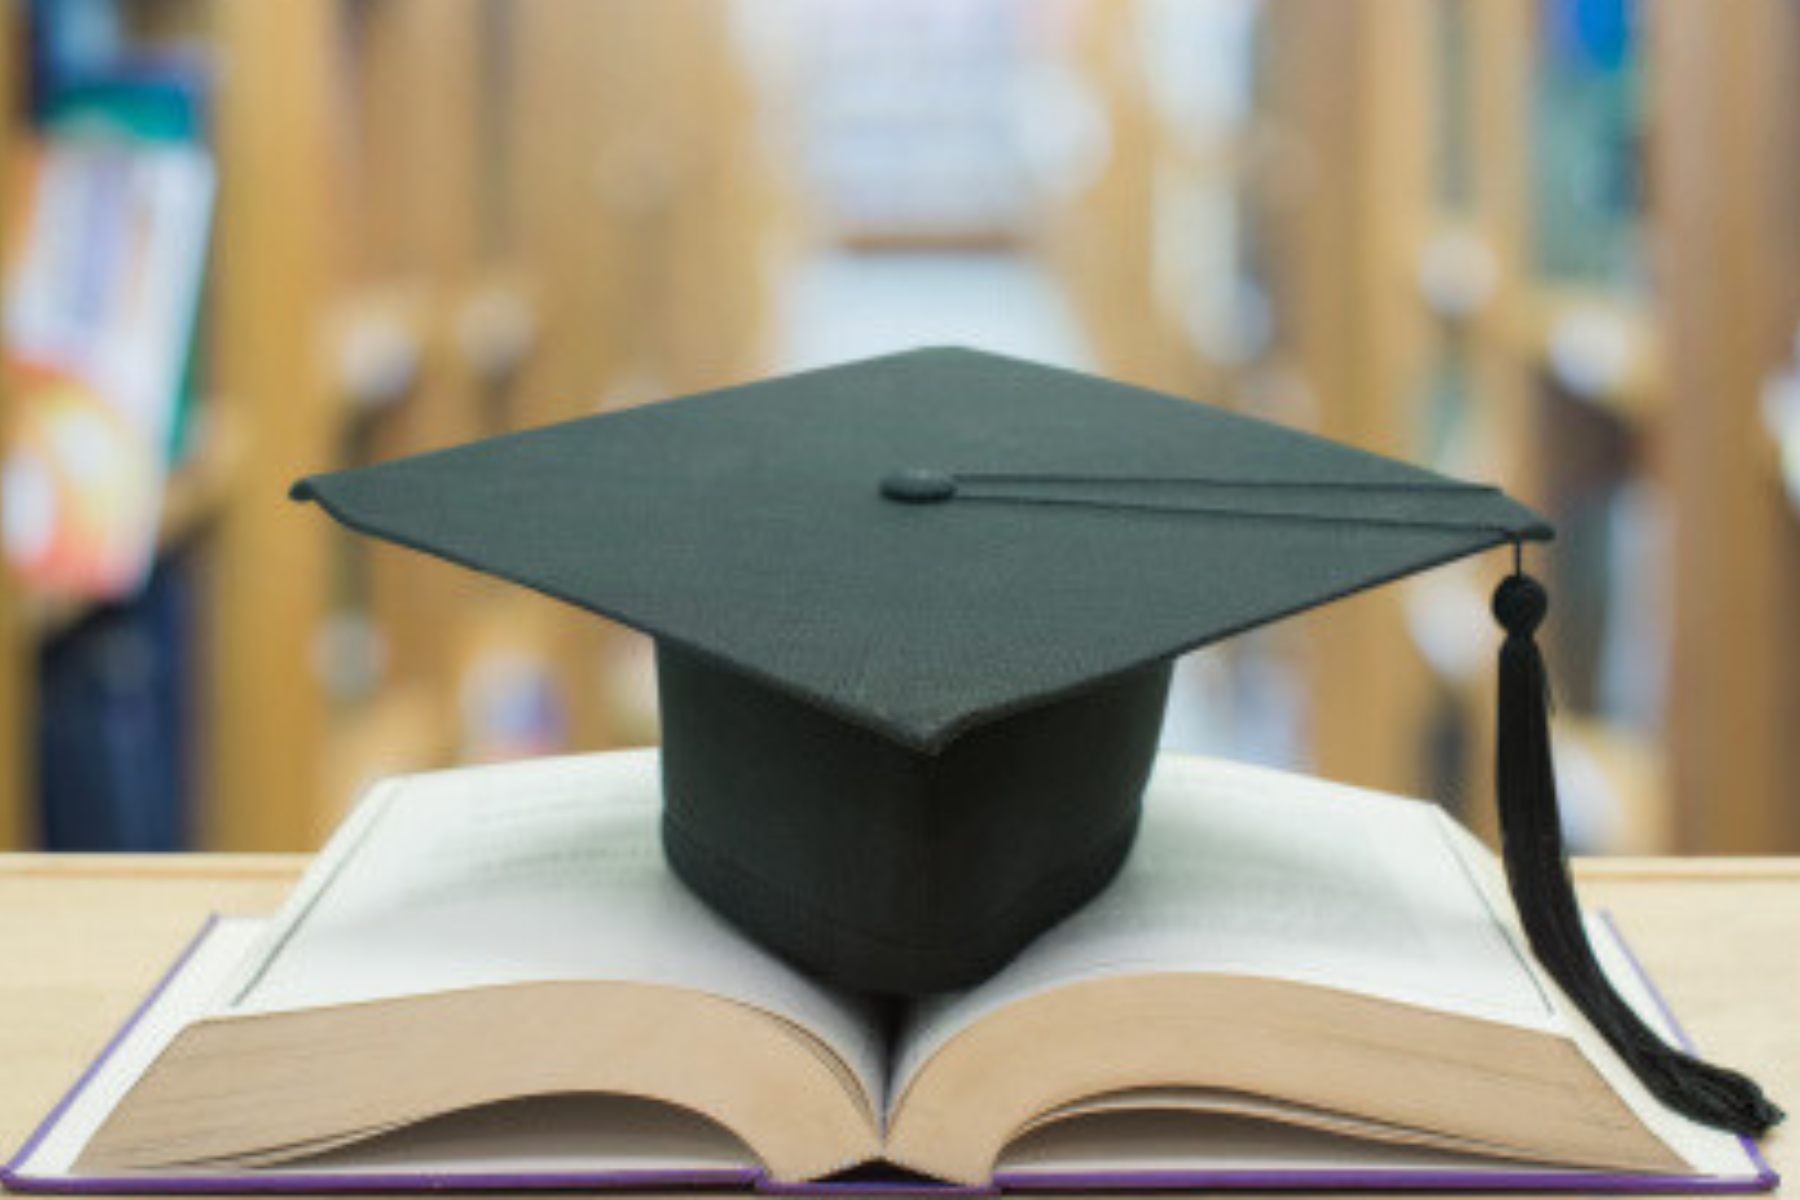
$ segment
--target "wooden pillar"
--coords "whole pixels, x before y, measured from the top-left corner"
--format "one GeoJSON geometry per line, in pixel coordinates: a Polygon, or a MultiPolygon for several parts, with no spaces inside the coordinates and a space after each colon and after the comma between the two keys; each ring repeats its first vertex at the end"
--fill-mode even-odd
{"type": "Polygon", "coordinates": [[[1800,77],[1800,20],[1778,0],[1714,6],[1663,0],[1652,8],[1657,122],[1651,188],[1658,215],[1657,268],[1665,289],[1662,334],[1668,348],[1671,400],[1665,451],[1674,493],[1676,622],[1669,723],[1682,848],[1707,853],[1793,850],[1800,845],[1800,819],[1794,815],[1800,638],[1792,629],[1800,588],[1800,535],[1776,474],[1775,445],[1763,425],[1759,399],[1765,379],[1792,355],[1800,297],[1800,237],[1793,224],[1800,198],[1800,124],[1792,98],[1793,79],[1800,77]]]}
{"type": "Polygon", "coordinates": [[[219,71],[216,129],[220,187],[208,329],[215,403],[236,409],[245,435],[242,490],[221,514],[209,551],[210,586],[202,620],[207,637],[203,720],[208,742],[200,836],[205,848],[241,850],[301,849],[307,847],[326,714],[310,656],[324,597],[326,522],[284,498],[288,481],[331,460],[323,413],[333,402],[320,341],[320,319],[328,299],[334,231],[329,170],[335,8],[321,3],[272,4],[257,0],[219,0],[214,15],[219,71]]]}
{"type": "MultiPolygon", "coordinates": [[[[1272,104],[1289,148],[1275,225],[1277,306],[1282,310],[1283,337],[1312,397],[1316,432],[1377,452],[1410,456],[1411,405],[1425,330],[1425,314],[1415,285],[1418,238],[1426,218],[1429,129],[1428,21],[1423,0],[1346,3],[1341,0],[1282,0],[1269,9],[1271,43],[1279,47],[1272,104]]],[[[1423,670],[1404,627],[1399,599],[1390,589],[1337,604],[1306,619],[1312,766],[1326,777],[1403,792],[1417,791],[1424,775],[1420,753],[1406,732],[1417,728],[1425,699],[1423,670]]]]}

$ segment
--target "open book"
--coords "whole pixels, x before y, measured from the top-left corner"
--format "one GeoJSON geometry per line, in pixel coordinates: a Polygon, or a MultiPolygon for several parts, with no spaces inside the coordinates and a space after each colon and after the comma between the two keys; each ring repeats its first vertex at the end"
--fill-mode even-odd
{"type": "MultiPolygon", "coordinates": [[[[67,1188],[76,1182],[166,1190],[176,1180],[250,1188],[842,1183],[902,1172],[971,1187],[1359,1186],[1762,1189],[1774,1179],[1745,1142],[1686,1122],[1653,1102],[1528,957],[1490,855],[1435,807],[1241,765],[1168,757],[1156,768],[1136,849],[1111,887],[979,988],[898,1008],[832,991],[757,948],[688,894],[662,863],[656,755],[637,751],[414,776],[381,783],[348,821],[274,920],[216,922],[9,1170],[14,1188],[67,1188]]],[[[1602,936],[1623,988],[1653,1013],[1644,984],[1602,936]]]]}

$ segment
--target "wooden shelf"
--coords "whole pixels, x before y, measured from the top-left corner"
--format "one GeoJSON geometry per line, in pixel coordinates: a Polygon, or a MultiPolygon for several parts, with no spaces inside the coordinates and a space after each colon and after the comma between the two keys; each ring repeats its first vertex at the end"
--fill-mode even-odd
{"type": "Polygon", "coordinates": [[[329,358],[342,421],[349,422],[386,411],[404,402],[419,384],[432,343],[432,297],[419,285],[398,284],[386,286],[365,285],[352,291],[324,318],[329,358]]]}
{"type": "Polygon", "coordinates": [[[456,303],[452,322],[456,347],[476,381],[486,387],[499,387],[515,379],[525,368],[533,351],[540,345],[542,324],[535,294],[528,277],[516,267],[493,266],[483,271],[456,303]]]}
{"type": "Polygon", "coordinates": [[[1649,300],[1590,289],[1539,286],[1526,293],[1519,306],[1518,350],[1571,396],[1599,407],[1630,426],[1645,426],[1656,420],[1665,390],[1656,317],[1649,300]]]}
{"type": "Polygon", "coordinates": [[[241,495],[247,434],[227,401],[208,402],[209,415],[197,450],[175,468],[167,481],[159,530],[159,546],[166,551],[187,541],[241,495]]]}

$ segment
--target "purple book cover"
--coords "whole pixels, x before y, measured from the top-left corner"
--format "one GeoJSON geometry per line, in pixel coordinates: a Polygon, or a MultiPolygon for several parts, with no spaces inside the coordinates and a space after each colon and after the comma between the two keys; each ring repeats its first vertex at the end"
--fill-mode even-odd
{"type": "MultiPolygon", "coordinates": [[[[300,1171],[88,1176],[22,1174],[27,1162],[194,955],[216,926],[216,918],[206,925],[0,1173],[0,1183],[17,1192],[48,1194],[195,1194],[468,1191],[638,1190],[758,1192],[799,1196],[985,1195],[997,1192],[1086,1191],[1206,1191],[1559,1192],[1661,1194],[1740,1194],[1771,1191],[1780,1179],[1750,1140],[1740,1139],[1755,1173],[1728,1177],[1527,1169],[1501,1163],[1443,1170],[1283,1168],[1009,1174],[1000,1171],[991,1189],[873,1179],[781,1185],[752,1169],[676,1169],[609,1171],[306,1173],[300,1171]]],[[[1687,1049],[1693,1048],[1660,993],[1608,918],[1607,924],[1667,1023],[1687,1049]]]]}

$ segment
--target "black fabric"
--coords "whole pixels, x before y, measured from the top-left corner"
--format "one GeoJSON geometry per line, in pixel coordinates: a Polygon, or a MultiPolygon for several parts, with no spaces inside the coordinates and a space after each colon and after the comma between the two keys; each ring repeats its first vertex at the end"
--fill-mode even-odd
{"type": "Polygon", "coordinates": [[[665,803],[664,842],[671,865],[690,886],[753,936],[815,974],[860,989],[906,995],[974,986],[1038,933],[1088,899],[1112,878],[1132,843],[1145,784],[1154,758],[1171,672],[1168,663],[974,731],[937,754],[911,750],[683,652],[664,647],[658,653],[665,803]]]}
{"type": "Polygon", "coordinates": [[[585,419],[379,465],[304,479],[293,490],[352,528],[511,580],[652,634],[658,642],[665,740],[666,846],[675,870],[729,919],[807,968],[856,988],[912,993],[973,984],[1110,879],[1131,843],[1173,657],[1191,648],[1495,545],[1550,536],[1542,518],[1494,491],[1185,399],[970,350],[916,351],[585,419]]]}
{"type": "MultiPolygon", "coordinates": [[[[1307,608],[1517,538],[1548,537],[1542,518],[1493,491],[1433,488],[1451,482],[1431,472],[1196,402],[979,352],[945,349],[913,352],[590,418],[301,482],[295,489],[353,528],[509,579],[635,627],[917,750],[944,746],[965,730],[1307,608]],[[1081,505],[966,503],[908,505],[882,496],[883,480],[906,469],[1100,477],[1138,476],[1395,485],[1392,491],[1236,497],[1242,503],[1367,519],[1361,524],[1106,508],[1084,487],[1081,505]],[[1430,528],[1393,521],[1457,522],[1430,528]]],[[[1099,495],[1120,503],[1139,492],[1118,486],[1099,495]]],[[[1212,484],[1208,502],[1233,499],[1233,490],[1212,484]]]]}

